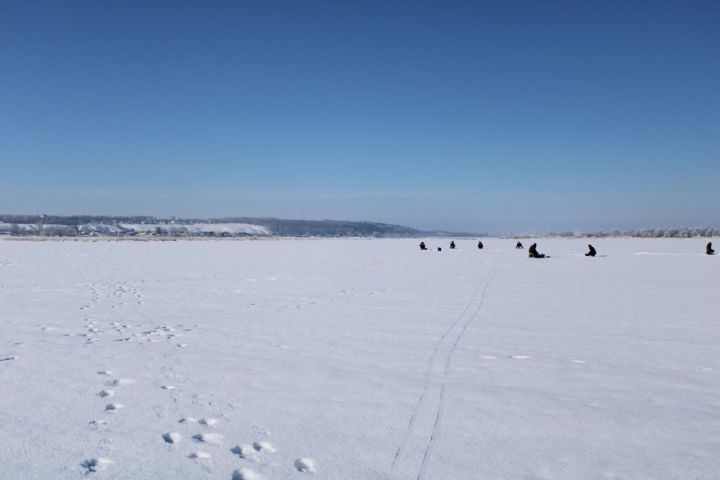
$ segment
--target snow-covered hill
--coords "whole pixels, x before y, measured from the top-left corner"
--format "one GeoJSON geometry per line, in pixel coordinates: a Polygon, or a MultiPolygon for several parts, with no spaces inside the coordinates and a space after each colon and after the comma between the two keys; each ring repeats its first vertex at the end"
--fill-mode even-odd
{"type": "Polygon", "coordinates": [[[265,227],[258,225],[239,223],[228,223],[224,224],[220,223],[204,223],[200,224],[120,224],[120,228],[136,232],[156,233],[156,232],[174,235],[193,234],[207,234],[211,233],[218,234],[241,235],[269,235],[271,232],[265,227]]]}

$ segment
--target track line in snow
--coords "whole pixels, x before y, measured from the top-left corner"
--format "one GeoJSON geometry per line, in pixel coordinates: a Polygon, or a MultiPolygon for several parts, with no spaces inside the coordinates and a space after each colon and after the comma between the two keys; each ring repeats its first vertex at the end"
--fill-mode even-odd
{"type": "Polygon", "coordinates": [[[399,464],[406,453],[418,420],[421,415],[433,382],[433,377],[440,375],[440,394],[437,407],[434,411],[434,420],[430,438],[423,454],[423,459],[418,476],[419,479],[423,477],[431,458],[440,428],[445,401],[445,379],[450,369],[450,365],[453,353],[471,322],[479,313],[484,303],[487,292],[497,273],[497,269],[487,276],[486,280],[478,285],[461,313],[438,340],[433,349],[425,374],[425,383],[409,421],[407,428],[391,464],[391,469],[396,470],[399,464]],[[437,371],[435,366],[439,355],[443,348],[447,349],[443,371],[437,371]],[[463,326],[455,336],[450,335],[459,325],[463,326]],[[447,338],[454,339],[451,345],[445,346],[447,338]],[[478,294],[482,293],[478,303],[478,294]],[[472,310],[472,314],[467,316],[472,310]]]}
{"type": "Polygon", "coordinates": [[[450,333],[460,322],[471,306],[481,289],[482,285],[480,283],[471,296],[464,309],[437,341],[433,348],[433,352],[428,362],[425,372],[423,388],[419,396],[400,444],[394,456],[391,466],[392,470],[396,468],[398,463],[401,461],[414,430],[418,415],[421,410],[430,387],[434,363],[444,341],[450,333]]]}
{"type": "Polygon", "coordinates": [[[432,432],[426,449],[423,458],[417,479],[422,480],[426,478],[430,463],[440,434],[443,415],[445,408],[447,377],[450,370],[454,354],[467,329],[472,322],[479,314],[484,304],[487,292],[497,273],[496,269],[490,276],[484,287],[480,301],[474,313],[468,318],[452,346],[446,358],[445,368],[443,372],[439,404],[437,410],[432,432]]]}

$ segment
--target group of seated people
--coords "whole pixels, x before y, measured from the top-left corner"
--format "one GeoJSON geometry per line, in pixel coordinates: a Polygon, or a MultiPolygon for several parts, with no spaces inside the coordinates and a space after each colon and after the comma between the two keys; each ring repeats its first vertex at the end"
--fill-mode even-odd
{"type": "MultiPolygon", "coordinates": [[[[428,249],[424,241],[421,241],[419,247],[420,245],[420,250],[424,251],[428,250],[428,249]]],[[[454,241],[451,241],[449,247],[451,249],[455,249],[456,245],[454,241]]],[[[483,249],[484,247],[482,241],[478,241],[478,249],[483,249]]],[[[441,249],[439,246],[438,250],[441,251],[441,249]]]]}
{"type": "MultiPolygon", "coordinates": [[[[528,251],[530,258],[546,258],[546,254],[542,254],[537,251],[537,244],[533,243],[530,247],[528,251]]],[[[588,252],[584,253],[586,257],[596,257],[597,253],[596,249],[590,244],[588,244],[588,252]]],[[[520,242],[517,243],[520,244],[520,242]]]]}
{"type": "MultiPolygon", "coordinates": [[[[537,251],[537,243],[533,243],[528,250],[529,258],[547,258],[546,254],[542,254],[537,251]]],[[[584,253],[586,257],[594,257],[598,254],[596,250],[591,244],[588,244],[588,252],[584,253]]],[[[712,247],[712,242],[709,242],[706,246],[706,255],[714,255],[715,251],[712,247]]],[[[420,250],[428,250],[424,241],[420,241],[420,250]]],[[[524,248],[521,242],[517,241],[515,249],[520,249],[524,248]]],[[[450,241],[450,249],[455,249],[456,245],[454,241],[450,241]]],[[[484,247],[482,241],[478,241],[478,249],[483,249],[484,247]]],[[[439,246],[438,251],[442,250],[439,246]]]]}
{"type": "MultiPolygon", "coordinates": [[[[419,246],[421,251],[427,251],[428,249],[424,241],[421,241],[419,246]]],[[[454,242],[451,242],[451,246],[450,247],[451,249],[455,248],[454,242]]],[[[442,251],[442,248],[440,247],[437,248],[438,251],[442,251]]]]}
{"type": "MultiPolygon", "coordinates": [[[[530,258],[546,258],[546,254],[542,254],[537,251],[537,244],[533,243],[530,247],[528,251],[530,258]]],[[[595,249],[592,245],[588,245],[588,252],[584,255],[594,257],[597,253],[595,249]]],[[[421,241],[419,247],[420,245],[420,250],[424,251],[428,250],[428,249],[424,241],[421,241]]],[[[518,241],[516,245],[516,249],[522,249],[524,248],[521,242],[518,241]]],[[[479,250],[484,248],[482,241],[478,241],[477,246],[479,250]]],[[[450,249],[455,249],[456,245],[454,241],[450,241],[450,249]]],[[[711,250],[711,244],[708,244],[708,252],[712,251],[711,250]]],[[[442,250],[439,246],[438,251],[442,250]]]]}

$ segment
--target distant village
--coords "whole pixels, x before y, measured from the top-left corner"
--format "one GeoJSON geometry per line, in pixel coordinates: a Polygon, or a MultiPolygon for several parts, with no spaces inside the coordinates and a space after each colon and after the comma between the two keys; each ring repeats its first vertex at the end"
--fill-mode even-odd
{"type": "Polygon", "coordinates": [[[0,235],[10,236],[57,237],[127,237],[150,238],[159,237],[214,238],[285,236],[302,237],[316,236],[323,237],[419,237],[429,233],[407,227],[381,223],[326,220],[288,220],[269,218],[238,217],[215,219],[196,219],[143,217],[77,216],[56,216],[40,214],[41,215],[0,215],[0,235]]]}

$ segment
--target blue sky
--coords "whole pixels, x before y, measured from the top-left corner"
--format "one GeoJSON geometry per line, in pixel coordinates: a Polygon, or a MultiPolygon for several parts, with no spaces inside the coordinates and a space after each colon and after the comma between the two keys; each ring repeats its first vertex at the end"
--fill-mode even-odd
{"type": "Polygon", "coordinates": [[[425,228],[494,232],[707,225],[720,226],[720,2],[711,1],[483,2],[259,1],[137,1],[1,2],[0,13],[0,208],[3,213],[70,213],[199,216],[245,215],[387,221],[425,228]]]}

